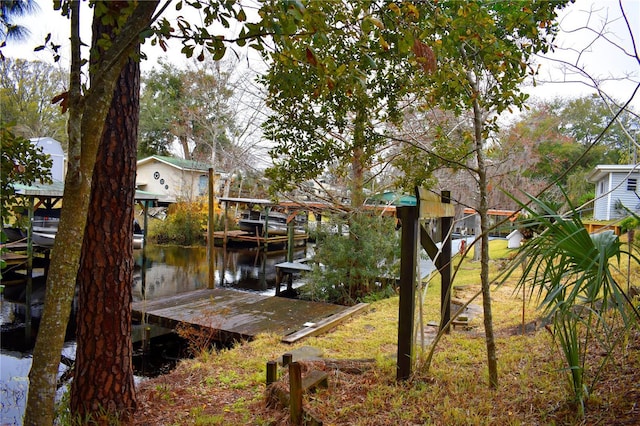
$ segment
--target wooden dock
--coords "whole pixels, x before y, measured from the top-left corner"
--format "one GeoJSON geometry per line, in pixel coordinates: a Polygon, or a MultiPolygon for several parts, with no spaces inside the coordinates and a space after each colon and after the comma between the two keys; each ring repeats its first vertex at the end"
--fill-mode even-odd
{"type": "MultiPolygon", "coordinates": [[[[270,245],[277,246],[287,245],[288,241],[288,236],[284,235],[275,235],[267,237],[256,235],[240,230],[232,230],[228,231],[217,231],[213,233],[214,242],[216,246],[223,246],[226,240],[227,244],[248,245],[263,247],[270,245]]],[[[294,245],[296,246],[305,244],[309,237],[307,234],[294,234],[294,245]]]]}
{"type": "Polygon", "coordinates": [[[281,335],[283,341],[291,343],[305,337],[316,335],[329,330],[367,306],[363,303],[352,307],[263,295],[221,288],[197,290],[159,299],[135,302],[133,306],[133,319],[173,329],[181,323],[215,330],[220,333],[220,340],[237,339],[250,339],[261,333],[275,333],[281,335]]]}

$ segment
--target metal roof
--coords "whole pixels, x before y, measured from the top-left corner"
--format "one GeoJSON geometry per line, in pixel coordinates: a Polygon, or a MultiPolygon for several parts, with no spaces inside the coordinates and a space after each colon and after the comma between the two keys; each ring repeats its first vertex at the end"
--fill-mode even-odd
{"type": "MultiPolygon", "coordinates": [[[[152,155],[154,156],[147,157],[138,161],[138,164],[144,164],[154,159],[180,169],[185,170],[192,170],[204,172],[208,172],[209,168],[211,168],[211,165],[205,162],[189,160],[181,158],[166,156],[152,155]]],[[[215,172],[219,174],[221,172],[215,172]]]]}
{"type": "Polygon", "coordinates": [[[594,183],[598,181],[605,176],[611,173],[625,173],[640,172],[640,164],[629,164],[627,165],[598,165],[585,177],[588,182],[594,183]]]}
{"type": "MultiPolygon", "coordinates": [[[[35,197],[50,198],[58,198],[63,197],[64,191],[64,182],[54,180],[52,184],[35,183],[27,185],[17,183],[13,185],[16,195],[35,197]]],[[[145,191],[136,190],[135,197],[136,200],[145,201],[154,201],[159,199],[160,195],[145,191]]]]}
{"type": "Polygon", "coordinates": [[[222,202],[238,203],[243,204],[249,204],[270,205],[276,205],[279,203],[266,199],[243,198],[221,197],[217,199],[222,202]]]}
{"type": "Polygon", "coordinates": [[[62,197],[64,192],[64,182],[55,180],[51,184],[39,183],[37,182],[30,185],[21,184],[17,183],[13,184],[14,190],[17,195],[40,197],[49,197],[53,198],[58,197],[62,197]]]}
{"type": "Polygon", "coordinates": [[[417,206],[416,196],[405,194],[393,192],[385,192],[371,196],[366,200],[366,204],[389,204],[395,206],[417,206]]]}

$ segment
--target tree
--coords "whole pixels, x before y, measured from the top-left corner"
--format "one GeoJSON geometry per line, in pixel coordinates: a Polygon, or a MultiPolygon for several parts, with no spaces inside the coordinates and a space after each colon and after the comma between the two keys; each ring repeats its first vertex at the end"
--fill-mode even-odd
{"type": "Polygon", "coordinates": [[[13,185],[17,183],[28,185],[36,181],[48,184],[51,180],[49,176],[52,160],[28,140],[15,135],[7,124],[0,122],[0,143],[2,147],[0,169],[0,219],[3,224],[8,223],[13,209],[20,204],[20,200],[16,197],[13,185]]]}
{"type": "Polygon", "coordinates": [[[124,423],[130,423],[136,406],[132,359],[131,314],[133,271],[133,232],[137,131],[139,103],[140,64],[134,59],[129,59],[118,80],[98,151],[98,158],[93,173],[90,205],[78,274],[78,304],[76,337],[77,345],[71,393],[70,407],[76,418],[88,422],[106,413],[124,423]]]}
{"type": "Polygon", "coordinates": [[[33,362],[29,377],[30,383],[24,424],[29,425],[50,425],[54,423],[54,403],[59,360],[74,293],[91,189],[91,179],[107,113],[110,106],[115,84],[125,63],[140,41],[140,33],[149,25],[158,1],[129,3],[123,2],[96,2],[94,17],[94,28],[98,28],[102,19],[115,24],[108,32],[94,34],[93,41],[95,48],[101,38],[102,53],[93,50],[89,72],[90,80],[93,84],[82,92],[79,26],[79,1],[63,4],[63,12],[69,16],[71,24],[71,44],[72,48],[69,91],[62,100],[63,106],[69,110],[69,167],[66,177],[64,194],[65,206],[62,211],[57,235],[52,254],[46,287],[45,302],[39,331],[33,353],[33,362]]]}
{"type": "Polygon", "coordinates": [[[53,98],[67,90],[67,77],[65,77],[65,69],[42,62],[36,61],[31,62],[20,59],[5,58],[0,64],[0,108],[3,122],[15,123],[14,132],[23,137],[28,138],[48,136],[57,140],[66,148],[67,137],[64,117],[51,102],[53,98]]]}
{"type": "MultiPolygon", "coordinates": [[[[71,28],[71,49],[70,90],[57,98],[64,110],[69,110],[69,168],[65,182],[65,202],[51,259],[40,331],[34,348],[32,369],[29,375],[30,385],[26,409],[25,424],[53,425],[57,368],[74,291],[87,215],[93,171],[115,85],[124,65],[130,58],[142,39],[155,34],[154,42],[165,45],[164,39],[171,35],[172,27],[163,19],[155,30],[149,27],[154,20],[153,13],[160,1],[131,2],[123,1],[114,2],[100,1],[94,3],[92,48],[89,64],[89,86],[85,87],[81,85],[81,69],[83,62],[80,53],[81,41],[79,35],[79,1],[68,1],[60,4],[63,14],[70,18],[71,28]],[[96,31],[102,25],[106,26],[107,32],[96,31]]],[[[222,19],[228,16],[237,16],[239,12],[232,5],[209,1],[204,9],[207,14],[222,19]]],[[[198,37],[198,43],[207,43],[207,51],[224,53],[225,47],[221,39],[210,34],[205,27],[197,30],[208,37],[198,37]]],[[[115,310],[120,309],[127,303],[125,298],[116,300],[115,310]]],[[[97,344],[104,350],[110,350],[103,345],[97,344]]],[[[60,46],[51,46],[55,51],[60,46]]],[[[182,7],[181,1],[176,7],[182,7]]]]}
{"type": "Polygon", "coordinates": [[[547,188],[542,198],[551,203],[563,203],[567,200],[558,187],[565,188],[571,205],[581,205],[593,198],[593,187],[586,178],[596,164],[616,164],[632,162],[635,146],[626,129],[632,129],[639,122],[632,112],[623,112],[608,126],[613,120],[613,115],[602,99],[589,96],[571,99],[556,99],[551,101],[534,103],[517,121],[501,131],[493,140],[488,155],[495,164],[517,166],[500,181],[499,187],[519,200],[523,193],[539,193],[543,188],[547,188]],[[525,181],[536,184],[529,186],[525,181]]]}
{"type": "Polygon", "coordinates": [[[141,142],[139,149],[141,156],[156,154],[166,155],[174,142],[178,143],[185,158],[203,162],[210,162],[214,167],[229,170],[235,170],[241,162],[249,166],[255,159],[251,152],[258,139],[255,135],[262,120],[260,116],[264,114],[263,103],[255,87],[250,86],[250,80],[254,75],[248,71],[242,71],[240,60],[228,60],[214,61],[209,58],[188,64],[184,69],[177,69],[162,61],[159,69],[154,69],[145,77],[141,106],[141,124],[140,128],[141,142]]]}
{"type": "Polygon", "coordinates": [[[271,19],[270,24],[276,34],[274,52],[267,54],[272,67],[263,80],[268,89],[268,106],[275,112],[266,123],[266,135],[277,144],[271,152],[275,165],[267,171],[277,189],[289,188],[292,182],[303,182],[317,177],[332,166],[340,175],[349,177],[351,208],[357,210],[364,202],[364,177],[381,147],[386,143],[378,127],[381,122],[399,120],[398,100],[404,93],[403,85],[407,83],[399,56],[389,49],[389,42],[385,40],[388,12],[384,5],[365,2],[343,2],[339,3],[311,2],[304,8],[284,10],[279,4],[263,13],[271,19]],[[301,36],[289,37],[291,33],[297,31],[301,36]],[[304,13],[307,19],[297,19],[304,13]]]}
{"type": "MultiPolygon", "coordinates": [[[[490,186],[485,142],[498,128],[497,115],[513,107],[521,107],[527,98],[517,87],[529,73],[533,53],[547,50],[557,29],[553,22],[557,8],[565,2],[498,2],[494,3],[466,2],[382,4],[350,4],[325,11],[321,2],[307,4],[304,9],[295,5],[285,8],[276,7],[271,11],[273,31],[282,42],[272,56],[281,80],[269,77],[279,104],[269,104],[276,111],[285,106],[284,95],[293,96],[295,108],[287,109],[287,124],[302,122],[304,127],[273,126],[269,129],[272,136],[289,142],[276,147],[273,154],[289,159],[292,167],[282,176],[306,178],[324,165],[322,158],[359,158],[354,153],[366,153],[379,141],[368,116],[378,112],[373,102],[384,100],[386,105],[394,108],[393,83],[405,86],[390,78],[406,75],[406,69],[398,73],[389,51],[413,58],[411,63],[425,70],[436,69],[425,74],[422,84],[417,78],[411,79],[411,92],[420,94],[425,104],[460,115],[469,111],[472,132],[464,136],[472,145],[473,161],[461,164],[473,172],[479,191],[475,207],[480,217],[483,303],[490,381],[491,387],[497,387],[497,358],[493,334],[488,273],[488,195],[490,186]],[[353,124],[353,146],[343,150],[344,141],[327,138],[343,128],[348,117],[353,124]],[[325,37],[327,25],[331,28],[330,36],[352,35],[349,46],[340,38],[325,37]],[[292,40],[284,37],[299,30],[298,26],[302,27],[301,36],[292,40]],[[358,137],[367,129],[371,139],[358,137]],[[372,87],[368,86],[368,77],[379,84],[372,87]],[[317,98],[327,102],[314,107],[317,98]],[[371,58],[380,52],[377,62],[371,58]],[[305,114],[315,119],[305,121],[305,114]],[[296,146],[295,139],[304,141],[296,146]],[[310,83],[315,90],[306,89],[310,83]],[[307,69],[316,73],[304,74],[307,69]]],[[[353,170],[366,163],[354,162],[353,170]]]]}
{"type": "Polygon", "coordinates": [[[183,71],[174,69],[170,64],[161,60],[159,70],[153,69],[143,78],[143,93],[141,97],[140,126],[140,142],[138,148],[140,158],[152,155],[168,155],[175,139],[179,140],[185,158],[190,159],[190,150],[188,146],[188,133],[185,128],[185,124],[181,112],[181,104],[190,98],[186,91],[181,78],[183,71]]]}
{"type": "Polygon", "coordinates": [[[29,32],[27,28],[14,22],[14,18],[25,15],[37,10],[37,4],[31,0],[2,0],[0,3],[0,60],[4,59],[1,49],[5,46],[8,40],[23,40],[28,36],[29,32]]]}
{"type": "Polygon", "coordinates": [[[486,153],[486,140],[500,128],[496,116],[514,106],[521,107],[527,98],[517,87],[528,74],[533,53],[548,50],[556,29],[553,21],[556,16],[556,7],[562,6],[563,2],[499,2],[493,3],[471,2],[449,2],[421,6],[413,15],[422,17],[414,25],[410,19],[405,21],[419,34],[418,39],[432,47],[438,61],[435,72],[425,75],[424,98],[428,105],[438,105],[441,109],[451,111],[459,115],[470,110],[472,133],[468,135],[473,147],[474,159],[467,164],[467,168],[474,173],[478,188],[475,208],[480,218],[480,255],[484,321],[490,386],[496,388],[498,384],[497,357],[492,323],[488,242],[489,222],[488,218],[490,182],[488,172],[489,166],[486,153]]]}

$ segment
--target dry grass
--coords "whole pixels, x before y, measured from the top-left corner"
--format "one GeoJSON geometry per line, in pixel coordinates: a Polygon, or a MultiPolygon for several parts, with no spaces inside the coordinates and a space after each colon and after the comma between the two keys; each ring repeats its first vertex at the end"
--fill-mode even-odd
{"type": "MultiPolygon", "coordinates": [[[[399,384],[395,379],[395,360],[397,345],[398,297],[372,303],[367,311],[323,336],[308,339],[293,346],[282,344],[277,336],[264,335],[251,342],[244,342],[231,349],[215,353],[205,352],[198,358],[184,361],[171,373],[139,384],[138,425],[282,425],[288,422],[286,410],[265,407],[265,364],[293,348],[309,345],[322,349],[326,358],[348,359],[376,358],[376,369],[359,374],[330,370],[329,388],[305,396],[305,407],[328,425],[594,425],[631,425],[640,423],[640,331],[629,333],[626,346],[607,367],[588,402],[586,419],[577,419],[569,397],[566,379],[562,371],[562,359],[547,330],[539,324],[532,304],[525,304],[526,334],[522,325],[522,295],[514,295],[512,286],[495,287],[492,294],[500,373],[498,390],[491,391],[487,385],[486,354],[481,315],[471,320],[470,330],[455,330],[438,344],[430,371],[423,371],[422,355],[418,352],[414,378],[399,384]]],[[[479,289],[476,265],[465,261],[455,282],[466,284],[455,296],[464,300],[479,289]]],[[[425,321],[439,321],[439,278],[430,283],[424,306],[425,321]]],[[[594,351],[591,355],[595,361],[603,355],[594,351]]],[[[498,248],[503,257],[508,251],[498,248]]]]}

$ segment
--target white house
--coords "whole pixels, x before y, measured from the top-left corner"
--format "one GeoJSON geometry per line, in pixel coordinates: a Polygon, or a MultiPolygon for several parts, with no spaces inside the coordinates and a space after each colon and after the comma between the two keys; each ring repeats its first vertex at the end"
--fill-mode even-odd
{"type": "Polygon", "coordinates": [[[52,160],[51,174],[50,175],[53,180],[56,181],[64,182],[65,178],[66,170],[65,155],[60,142],[50,137],[39,137],[29,139],[33,145],[42,149],[43,153],[49,155],[52,160]]]}
{"type": "Polygon", "coordinates": [[[507,247],[511,249],[515,249],[520,248],[522,241],[524,238],[523,234],[519,231],[520,230],[515,229],[506,237],[507,239],[507,247]]]}
{"type": "Polygon", "coordinates": [[[588,181],[595,184],[595,196],[593,216],[595,220],[609,220],[624,217],[628,215],[623,209],[617,209],[616,205],[620,203],[633,212],[640,212],[640,196],[638,192],[640,181],[640,165],[598,165],[587,177],[588,181]]]}
{"type": "MultiPolygon", "coordinates": [[[[210,166],[208,164],[174,157],[154,155],[137,161],[136,187],[141,190],[159,195],[158,202],[162,204],[173,203],[179,201],[195,201],[198,197],[207,195],[208,187],[208,171],[210,166]]],[[[221,182],[221,172],[214,172],[214,193],[219,193],[221,182]]]]}

